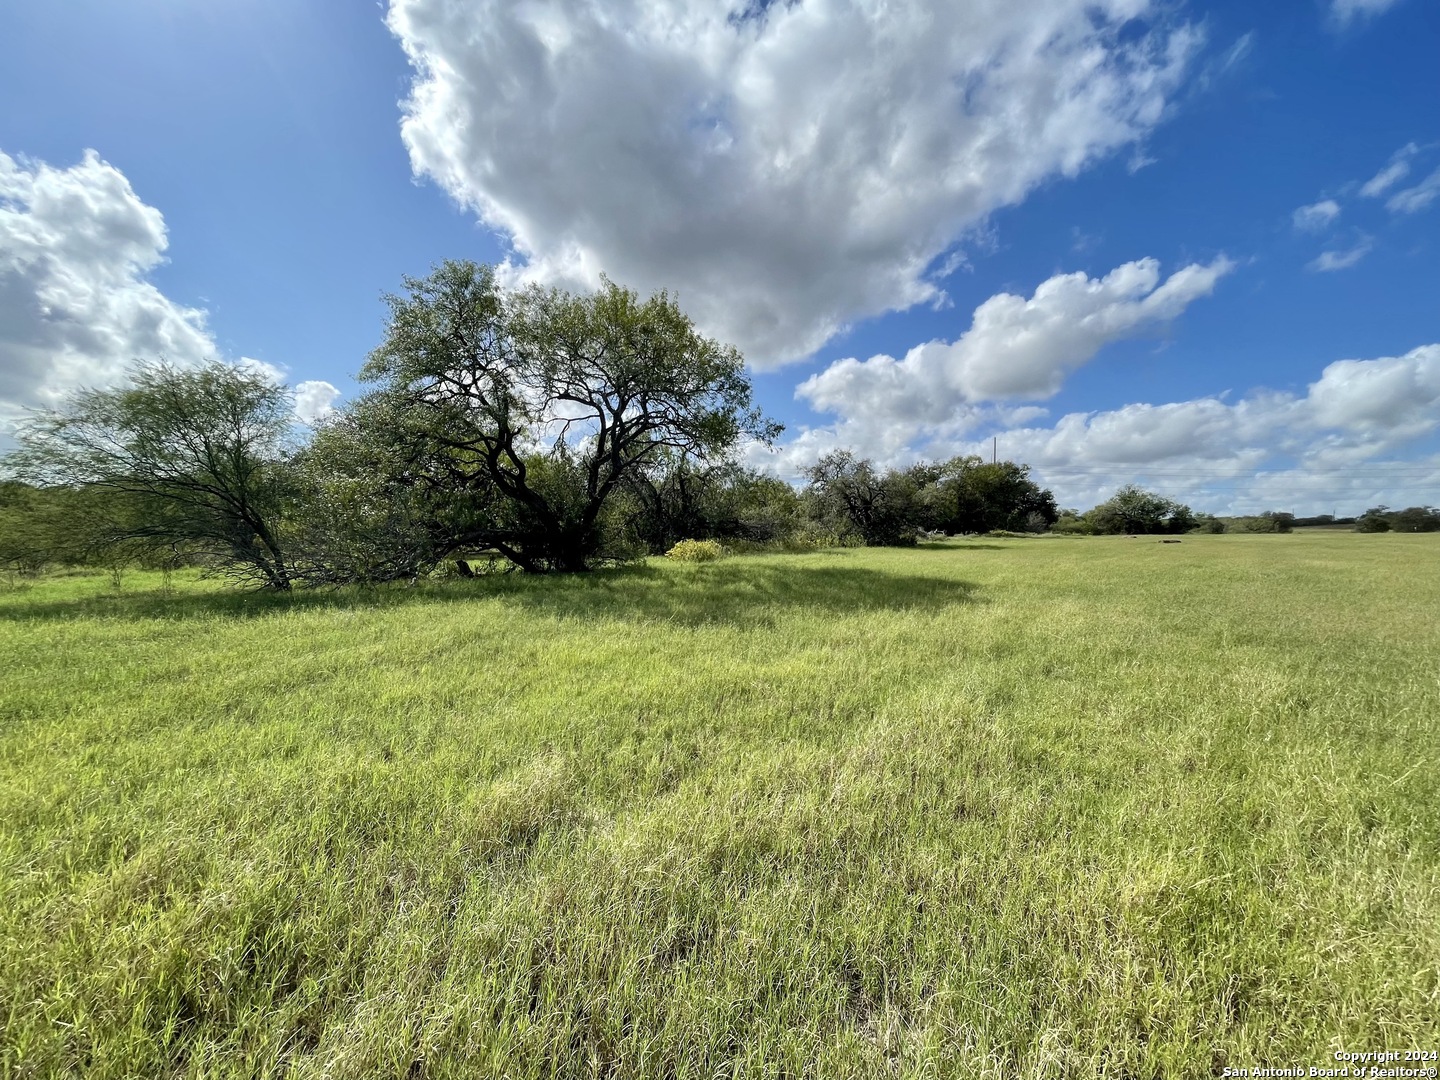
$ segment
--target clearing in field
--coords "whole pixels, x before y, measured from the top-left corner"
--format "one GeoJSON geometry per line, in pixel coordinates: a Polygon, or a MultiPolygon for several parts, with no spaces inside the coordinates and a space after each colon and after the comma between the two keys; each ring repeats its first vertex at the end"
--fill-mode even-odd
{"type": "Polygon", "coordinates": [[[644,566],[574,578],[494,578],[401,590],[270,597],[219,592],[199,581],[162,595],[157,576],[54,578],[0,595],[0,1074],[18,1077],[940,1077],[1201,1076],[1224,1067],[1334,1065],[1334,1051],[1434,1049],[1440,1005],[1440,681],[1440,546],[1435,537],[1327,535],[970,542],[644,566]]]}

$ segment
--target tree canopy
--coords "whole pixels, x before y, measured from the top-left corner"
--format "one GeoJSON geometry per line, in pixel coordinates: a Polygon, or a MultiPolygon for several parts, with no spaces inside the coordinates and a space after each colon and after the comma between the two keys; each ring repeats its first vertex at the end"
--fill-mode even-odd
{"type": "Polygon", "coordinates": [[[1043,532],[1057,521],[1058,510],[1052,493],[1031,481],[1029,466],[1009,461],[988,463],[976,455],[953,458],[933,468],[934,479],[924,491],[923,498],[929,511],[927,527],[949,533],[981,533],[997,530],[1043,532]]]}
{"type": "Polygon", "coordinates": [[[6,461],[12,475],[33,485],[85,493],[86,528],[96,544],[138,551],[180,547],[207,555],[272,588],[288,589],[291,576],[277,528],[286,481],[280,461],[294,421],[291,394],[259,373],[216,361],[184,369],[161,362],[140,362],[131,369],[127,384],[115,389],[83,389],[58,408],[36,414],[20,427],[19,448],[6,461]]]}
{"type": "Polygon", "coordinates": [[[851,535],[868,545],[913,545],[921,526],[915,501],[915,483],[912,477],[894,470],[881,474],[869,460],[858,459],[849,450],[837,450],[824,455],[805,473],[810,484],[809,497],[813,515],[840,535],[851,535]]]}
{"type": "Polygon", "coordinates": [[[620,551],[619,531],[605,513],[625,485],[670,453],[701,464],[724,461],[744,437],[770,442],[782,429],[755,409],[739,351],[700,335],[673,298],[663,291],[645,300],[607,280],[594,294],[576,296],[554,289],[503,290],[492,268],[468,262],[446,262],[425,279],[405,279],[407,294],[388,297],[391,315],[384,341],[371,355],[360,376],[376,388],[351,412],[346,433],[352,446],[369,443],[372,480],[389,490],[399,486],[421,491],[430,505],[429,551],[434,555],[491,548],[528,571],[582,571],[620,551]]]}
{"type": "Polygon", "coordinates": [[[1189,507],[1133,484],[1122,486],[1110,499],[1095,507],[1086,515],[1097,532],[1115,534],[1166,534],[1186,532],[1196,524],[1195,516],[1189,507]]]}

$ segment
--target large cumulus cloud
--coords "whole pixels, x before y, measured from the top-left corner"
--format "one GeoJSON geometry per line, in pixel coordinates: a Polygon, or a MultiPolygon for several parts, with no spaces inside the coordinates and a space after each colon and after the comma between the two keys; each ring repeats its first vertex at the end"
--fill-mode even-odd
{"type": "MultiPolygon", "coordinates": [[[[164,261],[169,238],[161,211],[143,202],[122,172],[91,150],[75,165],[65,169],[0,154],[0,430],[24,416],[27,409],[52,406],[78,387],[110,385],[120,380],[131,361],[163,359],[180,366],[222,356],[206,325],[206,312],[167,298],[146,276],[164,261]]],[[[299,385],[296,412],[307,422],[327,414],[339,392],[328,382],[313,380],[299,385]]],[[[240,360],[279,382],[284,373],[269,364],[240,360]]]]}
{"type": "Polygon", "coordinates": [[[1222,257],[1207,265],[1193,264],[1180,269],[1161,284],[1158,261],[1149,258],[1127,263],[1097,279],[1080,272],[1057,275],[1040,284],[1030,298],[1007,293],[995,294],[975,310],[970,328],[953,342],[933,341],[912,348],[902,360],[881,354],[862,361],[850,357],[836,362],[801,384],[796,392],[819,410],[901,423],[940,424],[962,415],[976,403],[1009,399],[1045,399],[1057,393],[1068,373],[1090,360],[1104,345],[1173,320],[1195,299],[1208,295],[1234,264],[1222,257]]]}
{"type": "Polygon", "coordinates": [[[1102,155],[1143,138],[1161,119],[1200,37],[1190,26],[1159,28],[1151,0],[840,0],[728,5],[700,0],[391,0],[388,21],[417,71],[401,129],[414,166],[510,239],[514,276],[588,287],[601,272],[636,288],[672,287],[706,330],[737,343],[760,368],[807,355],[854,320],[940,298],[927,274],[940,257],[993,210],[1019,201],[1049,176],[1076,174],[1102,155]]]}
{"type": "Polygon", "coordinates": [[[206,328],[204,311],[174,303],[145,278],[162,261],[169,242],[161,213],[140,200],[123,174],[89,150],[79,164],[65,170],[16,160],[0,152],[0,401],[10,408],[50,405],[75,386],[111,383],[135,357],[164,357],[181,364],[217,354],[206,328]]]}

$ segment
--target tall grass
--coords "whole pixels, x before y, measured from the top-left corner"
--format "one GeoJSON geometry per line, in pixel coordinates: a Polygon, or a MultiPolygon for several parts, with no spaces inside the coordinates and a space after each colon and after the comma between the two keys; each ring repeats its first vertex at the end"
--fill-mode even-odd
{"type": "Polygon", "coordinates": [[[1333,1064],[1332,1051],[1434,1047],[1440,1008],[1440,622],[1440,545],[1433,537],[1297,535],[1146,540],[984,541],[636,567],[579,578],[488,578],[423,588],[273,597],[228,593],[188,579],[67,577],[0,597],[0,1074],[17,1077],[950,1077],[1194,1077],[1229,1066],[1333,1064]]]}

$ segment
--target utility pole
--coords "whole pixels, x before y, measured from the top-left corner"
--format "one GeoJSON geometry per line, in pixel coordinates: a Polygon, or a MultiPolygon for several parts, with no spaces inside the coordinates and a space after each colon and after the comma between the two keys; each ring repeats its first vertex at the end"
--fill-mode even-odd
{"type": "Polygon", "coordinates": [[[998,461],[998,437],[992,437],[992,464],[996,464],[998,461]]]}

